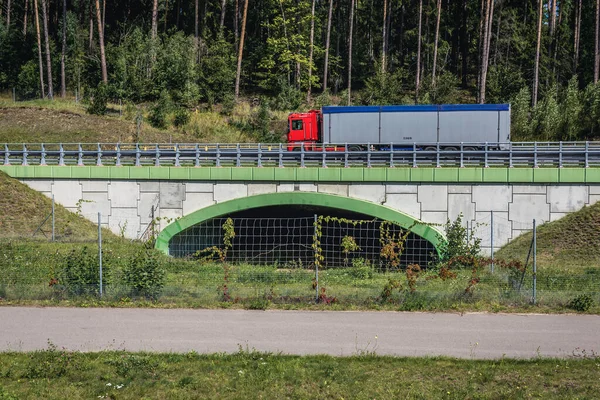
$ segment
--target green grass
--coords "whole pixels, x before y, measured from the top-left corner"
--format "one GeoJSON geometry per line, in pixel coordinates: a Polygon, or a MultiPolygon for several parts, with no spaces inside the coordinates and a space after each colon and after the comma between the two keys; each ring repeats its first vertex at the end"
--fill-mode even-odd
{"type": "MultiPolygon", "coordinates": [[[[51,219],[46,219],[52,212],[52,203],[50,198],[18,181],[9,177],[0,171],[0,238],[32,238],[38,227],[42,226],[41,231],[34,236],[40,238],[51,236],[51,219]]],[[[55,233],[58,240],[65,241],[93,241],[97,236],[97,225],[55,203],[55,233]]],[[[116,237],[110,232],[104,229],[103,235],[108,239],[116,237]]]]}
{"type": "Polygon", "coordinates": [[[77,399],[108,398],[115,399],[170,398],[187,399],[198,398],[241,399],[245,398],[338,399],[391,399],[396,398],[419,399],[522,399],[529,398],[562,399],[566,398],[595,399],[600,391],[600,364],[597,358],[571,359],[494,360],[490,361],[462,360],[447,358],[401,358],[377,356],[371,353],[341,358],[326,356],[290,356],[241,350],[234,354],[200,355],[196,353],[175,354],[132,353],[117,351],[90,353],[67,352],[51,347],[47,350],[28,353],[0,353],[0,399],[42,398],[47,399],[77,399]]]}
{"type": "MultiPolygon", "coordinates": [[[[538,267],[545,269],[571,270],[575,271],[592,268],[598,272],[600,264],[600,246],[598,242],[600,235],[600,202],[569,214],[559,220],[539,226],[537,230],[537,259],[538,267]]],[[[532,232],[522,235],[506,245],[495,255],[499,258],[525,260],[532,238],[532,232]]]]}
{"type": "MultiPolygon", "coordinates": [[[[108,113],[105,117],[86,114],[86,106],[71,99],[35,100],[14,103],[10,100],[0,98],[0,143],[98,143],[133,142],[137,131],[135,121],[136,107],[114,104],[108,104],[108,113]]],[[[196,108],[190,111],[190,122],[182,127],[176,128],[172,125],[173,115],[168,115],[169,128],[161,130],[151,127],[148,121],[148,105],[139,105],[139,109],[144,117],[138,142],[147,143],[186,143],[193,142],[216,143],[241,143],[257,141],[251,123],[253,116],[257,111],[244,102],[240,102],[228,117],[216,111],[196,108]]],[[[286,128],[287,112],[272,112],[271,128],[277,132],[284,132],[286,128]]]]}

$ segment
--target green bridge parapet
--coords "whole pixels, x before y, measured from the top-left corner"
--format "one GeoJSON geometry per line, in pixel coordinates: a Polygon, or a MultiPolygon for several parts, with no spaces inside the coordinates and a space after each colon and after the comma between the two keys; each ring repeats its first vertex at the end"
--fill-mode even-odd
{"type": "Polygon", "coordinates": [[[454,168],[450,167],[388,168],[358,168],[270,167],[195,167],[75,166],[25,166],[1,165],[0,170],[13,178],[22,179],[81,179],[104,180],[159,180],[204,181],[309,182],[394,182],[419,183],[423,182],[434,183],[473,183],[492,184],[496,183],[545,184],[600,184],[600,168],[568,168],[494,167],[454,168]]]}

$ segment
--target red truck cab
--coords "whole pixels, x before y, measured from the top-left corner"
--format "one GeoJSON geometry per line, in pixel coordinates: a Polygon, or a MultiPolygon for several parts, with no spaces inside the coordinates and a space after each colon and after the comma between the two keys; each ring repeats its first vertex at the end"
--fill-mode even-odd
{"type": "Polygon", "coordinates": [[[320,110],[311,110],[305,113],[293,113],[289,115],[288,120],[289,127],[288,138],[288,150],[299,149],[300,144],[304,142],[305,149],[309,150],[315,144],[321,142],[321,131],[322,115],[320,110]]]}

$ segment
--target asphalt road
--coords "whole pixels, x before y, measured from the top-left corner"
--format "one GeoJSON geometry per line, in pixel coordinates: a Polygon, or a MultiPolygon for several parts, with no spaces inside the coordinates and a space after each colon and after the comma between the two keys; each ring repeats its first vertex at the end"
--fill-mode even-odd
{"type": "Polygon", "coordinates": [[[600,353],[600,316],[587,315],[479,314],[368,312],[264,311],[226,310],[111,309],[0,307],[0,351],[28,351],[47,348],[49,341],[60,348],[82,351],[98,351],[107,349],[136,351],[181,352],[195,351],[200,353],[235,352],[240,348],[289,354],[326,354],[342,356],[373,352],[379,355],[420,356],[442,355],[466,358],[497,358],[568,357],[583,351],[600,353]]]}

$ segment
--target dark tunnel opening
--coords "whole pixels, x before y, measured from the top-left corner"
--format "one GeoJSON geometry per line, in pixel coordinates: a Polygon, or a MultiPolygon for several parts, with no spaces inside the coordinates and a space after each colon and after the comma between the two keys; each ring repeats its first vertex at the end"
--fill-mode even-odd
{"type": "Polygon", "coordinates": [[[280,205],[243,210],[199,223],[175,235],[169,243],[169,254],[175,257],[217,258],[210,249],[214,247],[223,248],[225,231],[224,226],[228,218],[232,219],[235,236],[227,253],[227,261],[234,263],[246,263],[256,265],[276,265],[283,268],[314,268],[315,251],[314,247],[315,219],[321,217],[318,223],[321,227],[320,245],[324,259],[322,266],[329,268],[350,266],[366,262],[381,270],[402,268],[410,264],[418,264],[424,269],[437,258],[436,250],[430,242],[396,224],[383,221],[361,213],[320,206],[280,205]]]}

